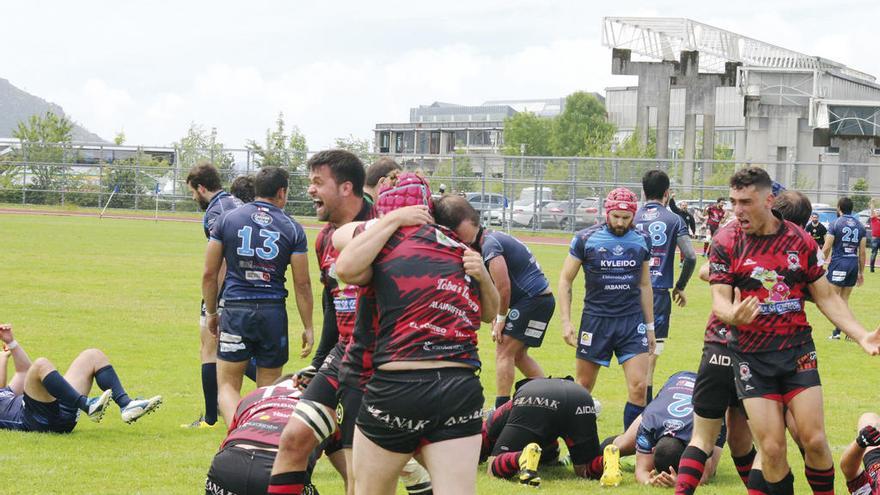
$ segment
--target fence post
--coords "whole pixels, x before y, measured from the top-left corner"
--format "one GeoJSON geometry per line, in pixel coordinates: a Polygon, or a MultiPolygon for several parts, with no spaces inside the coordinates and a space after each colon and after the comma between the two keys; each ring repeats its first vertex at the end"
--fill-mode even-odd
{"type": "Polygon", "coordinates": [[[457,168],[456,159],[456,155],[452,155],[451,170],[451,188],[450,192],[454,192],[458,193],[457,168]]]}
{"type": "Polygon", "coordinates": [[[24,172],[22,182],[22,204],[26,204],[27,180],[27,174],[29,167],[28,158],[27,145],[22,141],[22,147],[24,162],[24,172]]]}
{"type": "Polygon", "coordinates": [[[180,165],[180,157],[178,145],[174,145],[174,160],[173,173],[172,192],[173,198],[171,204],[171,210],[172,212],[176,211],[177,192],[178,180],[178,173],[180,165]]]}
{"type": "Polygon", "coordinates": [[[509,204],[507,193],[508,193],[508,185],[507,181],[509,169],[509,160],[504,157],[503,162],[502,191],[502,195],[504,199],[504,206],[502,212],[502,224],[506,233],[510,234],[510,225],[512,222],[512,204],[509,204]]]}

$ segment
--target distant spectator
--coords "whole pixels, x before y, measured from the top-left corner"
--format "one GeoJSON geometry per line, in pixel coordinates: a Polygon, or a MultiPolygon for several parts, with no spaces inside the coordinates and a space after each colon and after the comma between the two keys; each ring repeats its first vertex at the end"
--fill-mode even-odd
{"type": "Polygon", "coordinates": [[[255,197],[255,188],[253,176],[247,175],[243,175],[235,178],[230,185],[230,193],[237,198],[243,203],[250,203],[254,201],[255,197]]]}
{"type": "Polygon", "coordinates": [[[875,262],[878,252],[880,249],[880,215],[879,215],[872,198],[869,205],[871,212],[869,223],[872,237],[870,263],[870,270],[873,274],[875,270],[875,262]]]}
{"type": "Polygon", "coordinates": [[[695,218],[690,212],[688,208],[688,203],[684,200],[677,206],[674,199],[674,193],[671,193],[668,204],[670,211],[682,217],[692,237],[696,235],[697,231],[695,218]]]}
{"type": "Polygon", "coordinates": [[[812,213],[805,229],[821,248],[824,245],[825,237],[827,233],[827,228],[819,221],[819,217],[817,213],[812,213]]]}

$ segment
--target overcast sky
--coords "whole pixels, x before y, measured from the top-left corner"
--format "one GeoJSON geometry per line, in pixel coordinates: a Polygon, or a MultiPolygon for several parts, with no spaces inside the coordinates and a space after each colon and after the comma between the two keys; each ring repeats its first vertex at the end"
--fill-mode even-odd
{"type": "Polygon", "coordinates": [[[241,147],[250,138],[261,139],[280,111],[304,132],[312,150],[330,147],[334,138],[349,135],[371,139],[375,122],[407,122],[410,107],[440,101],[477,105],[487,100],[560,97],[578,90],[603,91],[605,87],[633,84],[629,78],[610,75],[610,49],[601,45],[602,16],[647,16],[686,17],[804,53],[825,57],[880,77],[875,30],[880,13],[880,3],[875,0],[847,1],[781,0],[754,2],[633,1],[480,0],[431,2],[389,1],[304,2],[297,1],[129,2],[92,1],[80,2],[32,0],[6,3],[2,12],[0,76],[26,91],[61,105],[75,120],[108,140],[123,129],[129,144],[166,145],[182,137],[191,122],[216,128],[226,147],[241,147]]]}

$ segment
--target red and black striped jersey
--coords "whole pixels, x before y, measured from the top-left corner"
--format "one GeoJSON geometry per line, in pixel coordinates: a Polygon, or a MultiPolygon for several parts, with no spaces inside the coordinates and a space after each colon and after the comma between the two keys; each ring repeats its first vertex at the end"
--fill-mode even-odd
{"type": "MultiPolygon", "coordinates": [[[[358,285],[343,284],[337,279],[335,266],[339,253],[332,244],[332,238],[338,226],[327,223],[316,238],[316,253],[321,275],[321,281],[324,286],[324,290],[332,301],[333,315],[325,314],[324,318],[335,317],[337,324],[340,342],[346,343],[350,338],[354,327],[358,285]]],[[[375,208],[365,200],[363,206],[354,221],[365,221],[376,217],[375,208]]]]}
{"type": "MultiPolygon", "coordinates": [[[[824,275],[824,268],[818,263],[816,243],[804,230],[785,220],[775,211],[773,212],[782,223],[775,234],[763,236],[749,235],[742,231],[739,222],[733,222],[721,228],[713,240],[709,258],[710,268],[710,284],[724,284],[740,289],[742,300],[754,295],[760,301],[759,314],[751,324],[730,328],[729,345],[735,350],[746,353],[769,352],[798,346],[811,341],[811,328],[806,318],[804,307],[809,285],[824,275]]],[[[715,327],[706,330],[719,331],[723,323],[715,319],[715,327]]]]}
{"type": "Polygon", "coordinates": [[[238,442],[272,448],[278,448],[281,434],[296,406],[302,394],[289,380],[276,385],[258,388],[243,398],[239,403],[232,421],[229,426],[227,436],[221,444],[221,450],[231,442],[238,442]]]}
{"type": "Polygon", "coordinates": [[[395,232],[380,252],[373,264],[372,285],[375,291],[379,322],[379,330],[373,362],[376,367],[392,361],[449,360],[463,362],[480,367],[477,345],[477,332],[480,327],[480,304],[478,283],[464,272],[462,258],[466,247],[445,226],[429,225],[402,228],[395,232]]]}
{"type": "Polygon", "coordinates": [[[715,343],[727,345],[728,343],[730,333],[729,330],[729,326],[716,317],[714,313],[710,313],[710,314],[705,333],[704,342],[709,343],[715,343]]]}
{"type": "Polygon", "coordinates": [[[339,373],[339,381],[348,386],[365,390],[366,385],[373,373],[373,354],[375,350],[379,326],[379,320],[374,289],[371,285],[358,288],[357,314],[353,334],[346,347],[339,373]]]}

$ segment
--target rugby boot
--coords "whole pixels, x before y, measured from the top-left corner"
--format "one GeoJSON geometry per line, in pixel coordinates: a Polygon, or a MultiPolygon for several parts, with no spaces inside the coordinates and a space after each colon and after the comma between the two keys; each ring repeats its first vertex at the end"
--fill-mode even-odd
{"type": "Polygon", "coordinates": [[[204,415],[200,415],[198,419],[197,419],[191,423],[183,424],[180,425],[181,428],[194,429],[209,429],[213,428],[217,426],[217,422],[210,424],[205,421],[204,415]]]}
{"type": "Polygon", "coordinates": [[[538,476],[537,472],[540,461],[542,449],[538,444],[533,442],[526,445],[519,457],[518,462],[520,470],[518,478],[520,484],[536,487],[540,485],[542,479],[538,476]]]}
{"type": "Polygon", "coordinates": [[[603,454],[603,473],[600,479],[600,485],[606,487],[615,487],[619,485],[622,479],[620,464],[620,455],[618,447],[613,444],[610,444],[605,447],[603,454]]]}
{"type": "Polygon", "coordinates": [[[148,399],[136,399],[131,401],[121,412],[122,420],[127,423],[132,423],[145,415],[150,413],[157,409],[162,403],[162,395],[158,395],[148,399]]]}
{"type": "Polygon", "coordinates": [[[89,419],[97,423],[101,421],[112,397],[112,390],[109,389],[104,391],[100,396],[87,399],[87,414],[89,419]]]}

